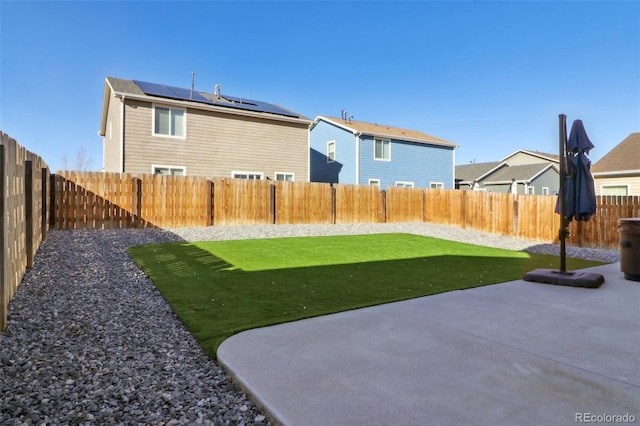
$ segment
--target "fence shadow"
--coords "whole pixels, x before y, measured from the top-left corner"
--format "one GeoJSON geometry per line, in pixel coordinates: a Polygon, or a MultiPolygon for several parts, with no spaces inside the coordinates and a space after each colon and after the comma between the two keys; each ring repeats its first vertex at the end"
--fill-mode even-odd
{"type": "Polygon", "coordinates": [[[51,225],[57,229],[99,229],[122,228],[160,228],[151,222],[142,218],[139,213],[140,205],[135,196],[128,202],[128,208],[110,200],[61,175],[55,175],[51,178],[54,191],[51,207],[53,211],[51,225]]]}

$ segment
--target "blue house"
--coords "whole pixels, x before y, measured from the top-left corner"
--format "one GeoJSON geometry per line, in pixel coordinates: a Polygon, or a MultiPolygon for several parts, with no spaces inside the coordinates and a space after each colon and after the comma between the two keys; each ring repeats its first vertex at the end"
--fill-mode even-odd
{"type": "Polygon", "coordinates": [[[346,117],[341,118],[318,116],[311,125],[310,136],[310,181],[315,182],[367,185],[376,185],[382,189],[392,186],[454,189],[454,151],[457,144],[418,131],[352,120],[346,117]]]}

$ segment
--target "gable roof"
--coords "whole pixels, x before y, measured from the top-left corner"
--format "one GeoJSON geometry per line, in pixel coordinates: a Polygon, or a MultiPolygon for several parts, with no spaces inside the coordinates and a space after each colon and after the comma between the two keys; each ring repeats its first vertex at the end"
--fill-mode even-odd
{"type": "Polygon", "coordinates": [[[452,142],[419,131],[389,126],[380,124],[351,120],[346,120],[339,118],[319,115],[316,118],[312,127],[316,125],[321,120],[327,122],[344,129],[354,134],[361,134],[398,140],[445,146],[456,148],[458,145],[452,142]]]}
{"type": "Polygon", "coordinates": [[[151,102],[161,102],[167,104],[173,104],[184,107],[221,112],[224,113],[257,117],[266,118],[274,120],[311,124],[310,119],[298,113],[275,104],[220,94],[219,95],[187,89],[135,80],[129,80],[106,76],[105,81],[103,98],[101,128],[98,135],[104,136],[106,125],[106,117],[108,110],[108,104],[112,94],[121,97],[131,98],[151,102]],[[192,96],[184,96],[188,93],[192,96]]]}
{"type": "Polygon", "coordinates": [[[609,174],[617,172],[633,172],[640,173],[640,132],[636,133],[632,133],[598,161],[591,166],[591,170],[594,175],[601,174],[609,174]]]}
{"type": "Polygon", "coordinates": [[[491,180],[483,182],[487,184],[511,183],[514,179],[517,182],[529,182],[548,169],[552,168],[558,172],[558,167],[552,163],[536,163],[534,164],[518,165],[514,166],[504,167],[491,176],[491,180]]]}
{"type": "Polygon", "coordinates": [[[455,180],[458,180],[462,182],[468,182],[479,181],[484,176],[497,169],[501,166],[509,166],[506,162],[494,162],[478,163],[456,166],[455,169],[455,180]]]}
{"type": "Polygon", "coordinates": [[[524,153],[532,156],[541,158],[550,161],[554,162],[559,163],[559,155],[530,150],[520,149],[503,158],[501,161],[505,161],[519,153],[524,153]]]}

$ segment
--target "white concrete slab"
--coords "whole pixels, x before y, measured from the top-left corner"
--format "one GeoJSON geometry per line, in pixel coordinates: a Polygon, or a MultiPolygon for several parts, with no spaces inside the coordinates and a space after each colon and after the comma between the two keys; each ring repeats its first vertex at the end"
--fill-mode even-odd
{"type": "Polygon", "coordinates": [[[640,283],[624,279],[617,263],[589,269],[605,275],[605,282],[598,290],[533,283],[521,280],[405,301],[243,332],[228,339],[218,348],[218,358],[236,378],[239,384],[278,422],[288,425],[410,425],[439,424],[514,425],[573,424],[581,413],[600,415],[632,415],[640,423],[640,283]]]}

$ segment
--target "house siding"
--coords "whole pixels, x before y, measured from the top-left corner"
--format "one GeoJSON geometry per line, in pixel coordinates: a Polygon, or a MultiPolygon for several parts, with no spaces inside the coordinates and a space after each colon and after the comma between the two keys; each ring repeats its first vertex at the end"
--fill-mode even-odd
{"type": "Polygon", "coordinates": [[[558,192],[559,188],[559,173],[553,169],[548,169],[529,184],[530,186],[534,186],[535,195],[542,195],[542,187],[549,187],[549,195],[552,195],[558,192]]]}
{"type": "Polygon", "coordinates": [[[615,176],[617,177],[599,177],[595,178],[595,187],[596,195],[602,195],[602,185],[628,185],[629,191],[628,195],[632,196],[636,196],[640,195],[640,176],[625,176],[621,177],[615,176]]]}
{"type": "Polygon", "coordinates": [[[305,182],[309,180],[308,156],[308,127],[306,123],[290,123],[189,108],[186,109],[186,135],[185,139],[157,136],[153,135],[152,123],[153,103],[136,100],[127,100],[125,110],[125,138],[126,144],[125,161],[125,172],[136,173],[151,173],[153,165],[185,167],[188,175],[210,177],[231,177],[232,171],[256,172],[264,174],[265,178],[275,179],[275,172],[294,173],[295,180],[305,182]]]}
{"type": "Polygon", "coordinates": [[[103,170],[107,172],[120,172],[122,163],[122,146],[121,142],[122,130],[121,111],[122,103],[120,99],[111,94],[109,100],[107,117],[106,130],[103,139],[103,170]]]}
{"type": "Polygon", "coordinates": [[[445,189],[453,189],[454,185],[453,148],[402,141],[391,139],[390,161],[374,160],[374,136],[360,136],[360,169],[359,184],[367,184],[369,179],[379,179],[381,188],[393,187],[397,181],[408,182],[413,182],[415,188],[428,188],[431,182],[442,182],[445,189]]]}
{"type": "MultiPolygon", "coordinates": [[[[492,184],[490,185],[484,185],[483,187],[487,192],[508,193],[510,189],[511,184],[492,184]]],[[[523,192],[522,188],[519,188],[523,185],[518,185],[518,190],[517,188],[518,193],[522,193],[523,192]]]]}
{"type": "Polygon", "coordinates": [[[355,137],[351,132],[324,121],[319,121],[314,127],[310,133],[310,157],[311,181],[320,182],[354,184],[356,175],[355,162],[355,137]],[[335,162],[327,163],[327,142],[335,140],[335,162]]]}

